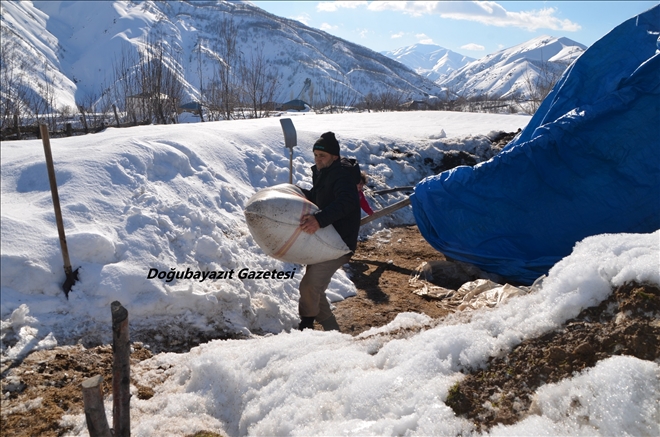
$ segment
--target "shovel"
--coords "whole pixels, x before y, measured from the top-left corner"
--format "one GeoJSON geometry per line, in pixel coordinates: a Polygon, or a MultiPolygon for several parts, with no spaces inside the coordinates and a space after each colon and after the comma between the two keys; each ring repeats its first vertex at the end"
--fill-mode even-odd
{"type": "Polygon", "coordinates": [[[374,212],[372,215],[362,218],[360,222],[360,226],[382,217],[386,215],[390,214],[406,206],[410,205],[410,198],[408,197],[404,199],[391,205],[374,212]]]}
{"type": "MultiPolygon", "coordinates": [[[[285,140],[285,147],[290,149],[290,170],[289,183],[292,183],[292,171],[293,149],[297,143],[297,134],[292,122],[289,118],[280,119],[280,120],[285,140]]],[[[410,204],[410,198],[405,199],[387,207],[375,212],[370,216],[363,218],[360,223],[360,226],[389,214],[410,204]]],[[[415,187],[399,187],[376,192],[373,194],[384,194],[397,191],[407,191],[412,189],[415,187]]]]}
{"type": "Polygon", "coordinates": [[[289,184],[293,184],[292,172],[293,174],[293,149],[297,144],[297,136],[295,128],[290,118],[279,119],[281,124],[285,141],[285,147],[290,149],[290,158],[289,167],[290,171],[289,180],[289,184]]]}
{"type": "Polygon", "coordinates": [[[73,272],[69,257],[60,205],[54,168],[50,145],[48,129],[45,124],[41,124],[40,129],[46,160],[52,197],[55,213],[58,230],[59,238],[64,264],[64,269],[66,277],[62,287],[66,297],[68,300],[68,295],[72,287],[78,279],[78,268],[73,272]]]}
{"type": "MultiPolygon", "coordinates": [[[[365,217],[361,219],[360,226],[382,217],[386,215],[390,214],[406,206],[410,205],[410,198],[408,197],[404,199],[380,210],[376,211],[372,215],[365,217]]],[[[373,191],[373,194],[380,195],[386,194],[394,192],[406,191],[410,191],[414,190],[415,186],[404,186],[398,187],[385,189],[376,191],[373,191]]]]}

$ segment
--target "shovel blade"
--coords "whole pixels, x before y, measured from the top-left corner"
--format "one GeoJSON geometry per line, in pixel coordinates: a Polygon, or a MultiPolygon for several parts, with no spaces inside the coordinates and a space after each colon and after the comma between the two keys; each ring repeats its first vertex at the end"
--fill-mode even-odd
{"type": "Polygon", "coordinates": [[[292,150],[297,144],[297,136],[296,131],[291,119],[287,118],[283,118],[285,119],[280,119],[280,123],[282,127],[283,132],[285,141],[285,147],[286,147],[292,150]]]}
{"type": "Polygon", "coordinates": [[[62,287],[63,287],[64,292],[67,299],[68,301],[68,296],[71,289],[78,279],[78,274],[79,268],[69,273],[66,273],[66,278],[64,283],[62,287]]]}

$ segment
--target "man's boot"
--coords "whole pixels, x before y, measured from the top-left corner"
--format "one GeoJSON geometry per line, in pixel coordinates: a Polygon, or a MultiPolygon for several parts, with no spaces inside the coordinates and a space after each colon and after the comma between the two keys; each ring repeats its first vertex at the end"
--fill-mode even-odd
{"type": "Polygon", "coordinates": [[[305,329],[313,329],[314,321],[315,317],[301,317],[301,321],[298,328],[301,331],[305,329]]]}
{"type": "Polygon", "coordinates": [[[336,330],[336,331],[340,331],[340,329],[337,321],[334,315],[331,315],[331,316],[324,320],[319,322],[325,331],[336,330]]]}

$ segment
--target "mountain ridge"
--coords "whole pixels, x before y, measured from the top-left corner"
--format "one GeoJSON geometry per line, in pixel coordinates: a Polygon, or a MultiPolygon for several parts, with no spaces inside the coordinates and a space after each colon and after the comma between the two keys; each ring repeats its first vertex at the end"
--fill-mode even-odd
{"type": "Polygon", "coordinates": [[[501,50],[469,63],[436,83],[450,90],[452,94],[466,98],[475,97],[484,97],[510,99],[535,99],[539,90],[552,86],[570,64],[584,52],[587,47],[568,38],[543,35],[509,48],[501,50]]]}
{"type": "Polygon", "coordinates": [[[434,81],[444,78],[450,73],[459,69],[475,59],[452,51],[436,44],[430,44],[418,43],[413,45],[399,48],[391,51],[383,51],[381,53],[408,66],[422,76],[434,81]]]}
{"type": "MultiPolygon", "coordinates": [[[[3,59],[12,48],[21,54],[20,59],[12,59],[16,74],[26,77],[26,95],[38,95],[45,101],[52,100],[54,108],[67,108],[71,111],[117,91],[120,82],[119,65],[123,65],[125,73],[149,47],[150,42],[157,41],[165,47],[166,67],[179,79],[183,101],[200,101],[212,82],[219,82],[218,70],[222,68],[224,47],[218,30],[230,20],[234,30],[237,50],[246,58],[262,56],[277,88],[271,97],[277,103],[300,98],[314,107],[325,105],[350,106],[378,96],[389,96],[394,100],[425,100],[431,97],[448,98],[490,96],[532,99],[532,85],[554,80],[587,47],[566,38],[540,37],[476,60],[436,45],[420,44],[380,53],[287,18],[278,17],[247,2],[194,2],[182,0],[176,2],[158,1],[96,3],[68,1],[30,2],[2,1],[2,23],[3,59]]],[[[40,108],[30,109],[39,114],[40,108]]]]}
{"type": "Polygon", "coordinates": [[[90,95],[101,92],[101,80],[111,87],[112,57],[122,56],[122,50],[138,51],[146,39],[160,32],[171,39],[168,43],[181,54],[181,65],[174,67],[181,75],[187,99],[194,100],[199,97],[200,78],[212,77],[219,57],[215,47],[222,44],[214,34],[224,17],[234,21],[240,50],[246,57],[262,48],[268,63],[276,67],[281,89],[275,98],[280,102],[295,96],[309,77],[314,85],[315,98],[321,101],[329,94],[345,93],[347,100],[355,100],[371,93],[378,93],[390,89],[417,98],[440,93],[440,87],[416,74],[403,65],[374,51],[289,19],[277,17],[248,3],[220,2],[104,2],[101,15],[96,9],[96,4],[63,1],[59,2],[2,2],[2,25],[13,33],[4,35],[18,40],[22,51],[48,65],[60,100],[71,106],[90,95]],[[17,15],[21,15],[27,24],[21,27],[15,25],[17,15]],[[44,43],[35,43],[35,34],[47,37],[44,43]],[[88,17],[91,21],[83,25],[80,16],[88,17]],[[74,84],[59,87],[68,80],[74,84]],[[201,53],[201,61],[195,58],[201,53]]]}

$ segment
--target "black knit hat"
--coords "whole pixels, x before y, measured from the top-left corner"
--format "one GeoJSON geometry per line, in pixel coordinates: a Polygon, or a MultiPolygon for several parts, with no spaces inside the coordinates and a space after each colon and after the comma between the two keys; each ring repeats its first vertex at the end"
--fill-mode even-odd
{"type": "Polygon", "coordinates": [[[322,134],[320,138],[314,143],[313,150],[318,150],[323,151],[332,155],[340,156],[339,144],[333,132],[327,132],[322,134]]]}

